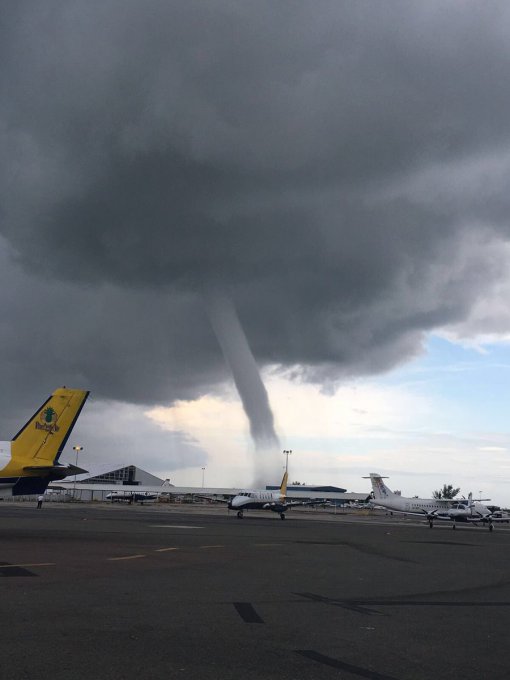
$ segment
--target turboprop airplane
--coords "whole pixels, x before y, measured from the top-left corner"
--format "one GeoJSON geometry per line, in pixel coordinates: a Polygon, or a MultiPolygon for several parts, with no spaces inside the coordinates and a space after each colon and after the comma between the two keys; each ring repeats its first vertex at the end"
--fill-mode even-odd
{"type": "Polygon", "coordinates": [[[278,513],[281,519],[285,520],[285,512],[294,506],[298,506],[323,504],[325,501],[293,501],[287,500],[287,488],[288,472],[285,471],[279,490],[275,491],[261,490],[252,490],[242,491],[228,502],[228,508],[237,511],[237,517],[243,520],[243,512],[248,509],[267,510],[278,513]]]}
{"type": "Polygon", "coordinates": [[[63,465],[58,463],[59,458],[89,394],[88,391],[72,389],[63,387],[55,390],[10,442],[1,442],[0,447],[0,496],[11,496],[43,493],[51,481],[60,480],[68,476],[82,473],[86,471],[73,465],[63,465]]]}
{"type": "Polygon", "coordinates": [[[502,518],[479,501],[473,501],[471,492],[468,499],[457,500],[453,499],[424,499],[403,497],[392,492],[385,484],[382,477],[376,473],[370,473],[369,479],[371,480],[374,498],[374,504],[392,511],[424,517],[428,520],[431,529],[435,519],[454,522],[452,528],[456,529],[456,522],[468,522],[475,525],[480,522],[487,523],[490,531],[492,531],[494,522],[507,521],[507,518],[502,518]]]}
{"type": "Polygon", "coordinates": [[[143,505],[144,502],[154,501],[158,499],[159,494],[147,492],[123,491],[114,491],[106,494],[106,499],[115,502],[115,501],[133,503],[139,502],[143,505]]]}

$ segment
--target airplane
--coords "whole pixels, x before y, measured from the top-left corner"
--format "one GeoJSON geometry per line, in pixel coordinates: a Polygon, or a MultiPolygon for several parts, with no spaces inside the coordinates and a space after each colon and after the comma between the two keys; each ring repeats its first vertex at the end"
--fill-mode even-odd
{"type": "Polygon", "coordinates": [[[406,498],[392,492],[385,484],[382,476],[376,473],[370,473],[369,477],[363,477],[371,480],[375,505],[396,512],[424,517],[428,520],[431,529],[435,519],[454,522],[452,528],[456,529],[456,522],[468,522],[475,525],[480,522],[487,523],[489,531],[493,531],[493,522],[507,521],[507,518],[493,511],[479,501],[473,501],[471,492],[468,498],[459,500],[451,499],[434,499],[406,498]]]}
{"type": "Polygon", "coordinates": [[[436,514],[438,519],[453,520],[453,529],[455,529],[457,521],[473,523],[476,526],[480,522],[488,524],[489,531],[493,531],[495,522],[503,522],[510,523],[508,515],[500,510],[499,506],[486,506],[480,501],[489,499],[485,499],[473,500],[472,493],[469,493],[468,499],[462,499],[453,504],[449,510],[442,512],[436,514]]]}
{"type": "Polygon", "coordinates": [[[121,502],[127,502],[130,504],[134,502],[139,502],[143,505],[144,502],[158,500],[159,494],[147,492],[123,491],[115,491],[107,494],[105,498],[114,502],[116,501],[121,502]]]}
{"type": "Polygon", "coordinates": [[[59,458],[89,394],[88,391],[60,387],[56,389],[53,393],[14,437],[11,442],[0,442],[0,496],[12,496],[44,493],[50,482],[63,479],[68,476],[82,473],[87,471],[74,465],[63,465],[58,462],[59,458]]]}
{"type": "Polygon", "coordinates": [[[325,504],[323,500],[307,501],[293,501],[287,500],[287,488],[288,472],[286,470],[283,476],[279,491],[257,490],[252,490],[242,491],[228,501],[228,510],[237,510],[237,517],[242,520],[244,511],[249,509],[268,510],[278,513],[281,519],[285,520],[285,512],[294,506],[298,506],[325,504]]]}

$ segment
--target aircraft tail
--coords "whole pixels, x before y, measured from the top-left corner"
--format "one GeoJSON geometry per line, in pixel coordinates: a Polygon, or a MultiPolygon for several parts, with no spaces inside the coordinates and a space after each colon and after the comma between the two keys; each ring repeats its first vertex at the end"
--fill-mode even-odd
{"type": "Polygon", "coordinates": [[[286,497],[287,493],[287,488],[288,474],[287,470],[286,470],[283,476],[282,481],[280,487],[280,494],[282,497],[286,497]]]}
{"type": "Polygon", "coordinates": [[[383,477],[377,473],[370,473],[369,478],[371,480],[372,488],[375,500],[380,500],[395,496],[395,495],[386,485],[383,481],[384,477],[383,477]]]}
{"type": "Polygon", "coordinates": [[[59,386],[14,437],[10,444],[10,461],[6,467],[2,469],[2,476],[20,478],[12,494],[29,493],[38,493],[46,488],[49,482],[86,471],[71,465],[59,465],[58,460],[90,392],[83,390],[75,390],[59,386]]]}

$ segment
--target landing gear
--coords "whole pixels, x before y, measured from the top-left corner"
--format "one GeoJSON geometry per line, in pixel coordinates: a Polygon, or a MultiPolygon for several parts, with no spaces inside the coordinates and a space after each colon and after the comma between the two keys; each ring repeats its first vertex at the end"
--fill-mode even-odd
{"type": "Polygon", "coordinates": [[[243,519],[243,511],[241,510],[240,509],[237,513],[237,518],[239,519],[243,519]]]}
{"type": "Polygon", "coordinates": [[[456,528],[456,522],[457,521],[453,520],[453,524],[452,529],[455,530],[456,528]]]}
{"type": "Polygon", "coordinates": [[[491,531],[492,533],[494,526],[493,528],[493,523],[491,522],[489,522],[488,528],[489,526],[489,531],[491,531]]]}
{"type": "Polygon", "coordinates": [[[429,528],[432,529],[433,527],[433,519],[431,518],[429,518],[429,528]]]}
{"type": "Polygon", "coordinates": [[[283,520],[285,520],[285,513],[283,512],[280,513],[280,518],[283,520]]]}

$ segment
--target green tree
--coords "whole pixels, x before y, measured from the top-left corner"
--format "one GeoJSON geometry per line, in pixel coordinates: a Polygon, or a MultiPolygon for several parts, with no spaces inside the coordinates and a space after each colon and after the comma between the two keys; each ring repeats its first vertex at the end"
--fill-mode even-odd
{"type": "Polygon", "coordinates": [[[450,484],[444,484],[442,489],[433,491],[433,498],[438,499],[453,499],[459,492],[461,487],[455,488],[450,484]]]}

